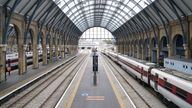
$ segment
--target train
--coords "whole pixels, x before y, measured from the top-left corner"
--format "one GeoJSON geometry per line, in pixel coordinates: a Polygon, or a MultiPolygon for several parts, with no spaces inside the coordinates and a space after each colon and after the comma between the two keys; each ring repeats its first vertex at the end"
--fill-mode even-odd
{"type": "Polygon", "coordinates": [[[140,80],[141,81],[145,84],[151,87],[156,93],[160,94],[169,101],[172,102],[178,106],[182,108],[192,108],[192,76],[186,76],[186,78],[182,77],[182,73],[177,76],[171,73],[176,72],[172,70],[157,66],[153,63],[150,63],[145,61],[130,57],[120,54],[109,51],[103,51],[102,53],[104,54],[120,65],[125,69],[127,70],[127,72],[135,78],[140,80]],[[166,71],[169,70],[169,72],[166,71]]]}
{"type": "MultiPolygon", "coordinates": [[[[10,64],[11,67],[11,71],[17,69],[18,69],[18,53],[13,53],[11,54],[7,54],[6,57],[6,67],[9,67],[10,64]]],[[[34,64],[33,63],[33,52],[26,52],[26,58],[27,62],[26,60],[27,64],[28,65],[34,64]]],[[[39,51],[38,55],[39,57],[39,62],[42,62],[42,51],[39,51]]],[[[48,54],[48,60],[49,58],[49,52],[48,54]]]]}
{"type": "Polygon", "coordinates": [[[165,67],[179,71],[184,73],[191,74],[192,76],[192,60],[184,58],[178,57],[171,57],[169,58],[165,58],[164,61],[164,67],[165,67]]]}

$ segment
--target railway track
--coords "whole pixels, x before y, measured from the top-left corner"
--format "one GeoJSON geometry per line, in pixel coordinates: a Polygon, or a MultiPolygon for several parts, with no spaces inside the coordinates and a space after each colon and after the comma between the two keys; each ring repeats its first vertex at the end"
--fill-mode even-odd
{"type": "MultiPolygon", "coordinates": [[[[105,61],[112,71],[117,79],[121,82],[123,82],[122,85],[126,90],[126,91],[130,96],[131,97],[133,98],[131,99],[134,103],[136,107],[141,107],[141,106],[138,105],[141,103],[141,102],[137,102],[140,101],[146,105],[142,106],[143,107],[151,108],[154,107],[153,103],[149,102],[149,100],[145,98],[143,94],[139,91],[142,91],[137,89],[139,88],[135,85],[133,85],[133,82],[136,83],[138,82],[132,80],[136,80],[134,79],[130,76],[124,71],[116,64],[111,60],[109,58],[102,54],[103,57],[105,61]],[[137,98],[134,101],[134,99],[136,96],[137,98]],[[130,95],[134,94],[134,96],[132,96],[130,95]],[[140,100],[137,99],[140,98],[140,100]]],[[[164,108],[167,106],[163,105],[161,106],[158,107],[160,108],[164,108]]],[[[154,96],[154,94],[150,94],[153,96],[154,96]]],[[[142,86],[141,84],[140,86],[142,86]]]]}
{"type": "Polygon", "coordinates": [[[70,82],[73,78],[78,70],[86,59],[87,57],[87,55],[79,55],[74,59],[68,62],[48,75],[45,76],[37,82],[20,93],[8,101],[1,105],[2,108],[25,108],[37,107],[42,108],[51,108],[55,106],[57,102],[60,98],[69,84],[70,82]]]}

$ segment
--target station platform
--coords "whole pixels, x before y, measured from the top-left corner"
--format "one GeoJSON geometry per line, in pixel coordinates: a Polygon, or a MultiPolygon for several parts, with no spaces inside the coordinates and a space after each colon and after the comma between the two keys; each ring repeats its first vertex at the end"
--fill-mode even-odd
{"type": "MultiPolygon", "coordinates": [[[[31,97],[34,97],[29,105],[34,107],[39,105],[39,100],[45,99],[44,103],[49,99],[46,104],[42,104],[41,108],[54,108],[52,107],[59,108],[166,108],[151,94],[141,87],[133,80],[127,77],[132,84],[137,88],[133,89],[128,86],[127,82],[123,80],[120,76],[115,73],[114,69],[112,69],[103,55],[99,54],[98,59],[98,72],[96,72],[96,84],[94,83],[93,60],[93,56],[91,52],[87,52],[84,60],[77,66],[73,64],[68,66],[77,70],[73,75],[67,75],[67,73],[62,76],[58,75],[60,78],[54,78],[59,80],[51,80],[49,84],[41,85],[43,86],[47,85],[47,89],[42,89],[43,92],[36,92],[40,94],[34,95],[33,92],[25,95],[22,101],[18,101],[18,105],[25,103],[24,100],[31,97]],[[143,93],[142,99],[136,93],[139,89],[139,93],[143,93]],[[58,84],[62,89],[55,90],[52,88],[57,88],[58,84]],[[58,82],[61,80],[63,81],[67,83],[60,84],[58,82]],[[53,89],[55,92],[51,93],[49,88],[53,89]],[[65,78],[63,76],[70,78],[67,80],[63,80],[65,78]],[[148,99],[144,102],[143,98],[148,99]],[[52,97],[50,99],[45,97],[52,97]]],[[[33,67],[29,67],[27,73],[23,75],[19,76],[17,71],[11,74],[12,79],[8,80],[0,84],[0,100],[6,95],[11,93],[14,90],[19,88],[24,85],[25,85],[34,79],[43,75],[43,77],[47,73],[53,70],[62,65],[68,61],[72,60],[76,56],[71,56],[63,60],[60,60],[51,64],[44,66],[40,65],[39,69],[30,69],[33,67]]],[[[15,100],[20,99],[25,93],[21,94],[18,94],[18,98],[17,96],[5,104],[3,105],[5,106],[15,100]]],[[[41,86],[37,86],[37,91],[42,88],[39,87],[41,86]]],[[[125,76],[129,75],[126,72],[124,75],[125,76]]],[[[115,67],[120,71],[119,67],[115,67]]],[[[72,70],[67,72],[72,73],[72,70]]],[[[29,88],[26,92],[31,90],[29,88]]],[[[1,108],[1,101],[0,102],[0,108],[1,108]]],[[[44,81],[47,82],[48,80],[44,81]]]]}
{"type": "Polygon", "coordinates": [[[25,74],[21,75],[18,74],[18,69],[11,71],[11,73],[9,76],[7,73],[7,80],[3,82],[0,83],[0,97],[1,97],[13,90],[16,89],[21,86],[25,84],[35,78],[55,68],[62,64],[66,61],[75,56],[66,56],[66,58],[64,59],[60,59],[56,61],[53,61],[53,62],[46,65],[42,65],[42,63],[39,63],[39,68],[37,69],[33,69],[32,66],[33,65],[29,66],[28,65],[27,72],[25,74]]]}
{"type": "Polygon", "coordinates": [[[81,70],[79,74],[77,74],[78,77],[74,79],[71,83],[71,85],[66,92],[65,92],[60,100],[56,106],[56,108],[135,108],[131,106],[133,105],[132,104],[128,99],[126,95],[120,87],[115,85],[112,81],[113,79],[111,75],[107,74],[107,70],[105,66],[103,64],[103,60],[99,55],[98,63],[97,82],[95,86],[93,79],[94,73],[92,69],[92,63],[93,63],[92,59],[92,55],[90,55],[90,56],[85,67],[81,68],[81,70]]]}

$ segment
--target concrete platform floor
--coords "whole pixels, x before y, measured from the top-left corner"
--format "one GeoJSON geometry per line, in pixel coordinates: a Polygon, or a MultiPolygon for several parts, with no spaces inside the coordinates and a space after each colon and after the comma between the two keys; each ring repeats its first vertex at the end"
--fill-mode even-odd
{"type": "Polygon", "coordinates": [[[93,82],[93,76],[94,74],[92,70],[92,55],[90,55],[89,59],[86,66],[84,66],[78,74],[76,78],[71,82],[71,85],[68,90],[64,93],[62,98],[56,107],[57,108],[129,108],[127,107],[132,108],[131,104],[125,104],[128,106],[123,105],[124,101],[126,103],[130,103],[127,98],[126,96],[118,85],[112,84],[111,80],[113,80],[114,79],[110,77],[114,77],[109,74],[105,74],[107,73],[105,68],[102,62],[104,61],[99,57],[99,58],[98,62],[99,66],[97,74],[97,85],[94,85],[93,82]],[[118,92],[120,91],[121,93],[118,92]]]}

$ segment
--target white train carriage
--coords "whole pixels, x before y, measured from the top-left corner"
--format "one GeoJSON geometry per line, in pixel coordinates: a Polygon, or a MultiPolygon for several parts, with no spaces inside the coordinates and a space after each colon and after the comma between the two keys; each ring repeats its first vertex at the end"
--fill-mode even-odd
{"type": "Polygon", "coordinates": [[[185,108],[192,108],[192,75],[188,74],[187,73],[184,77],[184,73],[173,71],[172,71],[169,73],[164,70],[168,70],[165,68],[156,68],[154,63],[147,63],[144,61],[137,59],[121,55],[111,52],[107,52],[107,55],[114,59],[122,66],[127,69],[129,73],[135,76],[140,79],[144,82],[151,86],[154,90],[158,92],[170,101],[171,101],[180,107],[185,108]],[[175,74],[178,73],[177,75],[175,74]],[[174,72],[174,76],[173,74],[174,72]]]}
{"type": "Polygon", "coordinates": [[[151,70],[150,85],[154,90],[158,92],[166,98],[167,98],[167,100],[171,101],[177,105],[182,108],[192,108],[192,82],[170,74],[163,71],[164,70],[154,68],[154,69],[151,70]]]}
{"type": "Polygon", "coordinates": [[[182,58],[165,58],[164,61],[164,67],[172,69],[185,73],[191,74],[192,76],[192,60],[190,60],[182,58]]]}
{"type": "Polygon", "coordinates": [[[126,55],[117,54],[113,52],[108,52],[110,51],[106,52],[106,54],[110,56],[113,60],[117,62],[123,67],[128,70],[129,73],[135,77],[145,82],[145,83],[149,83],[148,77],[150,74],[150,70],[152,66],[153,68],[154,64],[149,64],[144,61],[140,60],[125,56],[126,55]]]}
{"type": "Polygon", "coordinates": [[[133,74],[138,78],[148,84],[149,82],[148,77],[150,74],[150,72],[151,66],[155,66],[150,64],[146,65],[147,63],[143,61],[139,60],[135,60],[135,58],[133,61],[133,58],[121,56],[119,56],[119,61],[123,63],[120,64],[122,65],[129,71],[127,72],[131,72],[131,74],[133,74]]]}

